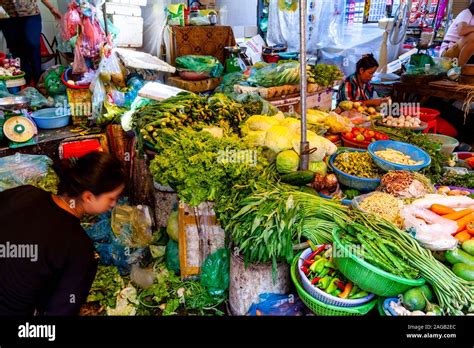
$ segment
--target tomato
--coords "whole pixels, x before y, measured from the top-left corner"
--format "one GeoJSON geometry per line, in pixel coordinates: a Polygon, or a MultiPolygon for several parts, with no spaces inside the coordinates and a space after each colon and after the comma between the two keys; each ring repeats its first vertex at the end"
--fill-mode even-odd
{"type": "Polygon", "coordinates": [[[358,130],[354,131],[353,130],[353,135],[356,136],[362,135],[362,133],[358,130]]]}
{"type": "Polygon", "coordinates": [[[466,163],[472,168],[474,168],[474,157],[469,157],[471,158],[466,159],[466,163]]]}
{"type": "Polygon", "coordinates": [[[371,130],[366,130],[365,129],[364,134],[365,137],[370,139],[374,137],[375,136],[375,132],[371,130]]]}
{"type": "Polygon", "coordinates": [[[354,138],[354,134],[353,136],[352,132],[345,132],[343,135],[345,138],[353,140],[352,139],[354,138]]]}

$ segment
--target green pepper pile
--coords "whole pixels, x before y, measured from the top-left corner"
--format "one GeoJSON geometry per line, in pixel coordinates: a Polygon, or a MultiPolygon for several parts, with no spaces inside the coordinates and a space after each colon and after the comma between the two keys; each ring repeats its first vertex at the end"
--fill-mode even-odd
{"type": "Polygon", "coordinates": [[[344,277],[336,268],[332,261],[332,247],[329,245],[323,245],[318,247],[305,259],[301,269],[311,282],[310,283],[330,295],[345,299],[359,299],[369,295],[367,292],[362,290],[344,277]]]}

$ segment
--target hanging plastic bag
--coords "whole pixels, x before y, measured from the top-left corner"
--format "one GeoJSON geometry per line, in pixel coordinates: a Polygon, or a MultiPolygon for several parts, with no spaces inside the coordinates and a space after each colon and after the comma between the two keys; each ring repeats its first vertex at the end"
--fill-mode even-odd
{"type": "Polygon", "coordinates": [[[167,17],[167,21],[168,25],[172,26],[175,25],[180,26],[184,26],[185,24],[185,5],[183,4],[169,4],[166,9],[167,17]]]}
{"type": "Polygon", "coordinates": [[[52,166],[52,161],[49,157],[41,155],[30,155],[18,153],[14,155],[0,158],[0,192],[9,189],[24,185],[32,185],[43,189],[55,193],[58,183],[58,178],[51,166],[52,166]]]}
{"type": "Polygon", "coordinates": [[[201,269],[201,284],[206,287],[209,293],[214,296],[222,295],[228,289],[229,285],[229,252],[226,248],[222,248],[209,255],[204,262],[201,269]]]}
{"type": "Polygon", "coordinates": [[[297,296],[293,295],[265,293],[258,296],[260,301],[258,304],[252,304],[249,310],[248,315],[253,316],[301,316],[306,314],[306,308],[302,301],[297,296]]]}
{"type": "Polygon", "coordinates": [[[115,52],[113,51],[108,58],[103,58],[103,59],[99,68],[99,73],[98,75],[100,80],[104,85],[113,84],[117,87],[123,88],[126,86],[125,79],[125,70],[119,60],[115,52]]]}
{"type": "Polygon", "coordinates": [[[294,12],[298,9],[298,0],[278,0],[278,6],[281,11],[294,12]]]}
{"type": "Polygon", "coordinates": [[[187,55],[176,58],[176,68],[186,71],[192,71],[198,73],[203,73],[210,77],[220,77],[222,74],[224,69],[222,65],[218,59],[214,57],[210,56],[187,55]]]}
{"type": "Polygon", "coordinates": [[[74,59],[72,67],[73,67],[73,73],[76,74],[82,74],[88,71],[88,68],[81,50],[82,42],[82,35],[77,39],[74,51],[74,59]]]}
{"type": "Polygon", "coordinates": [[[61,37],[65,40],[69,41],[75,36],[77,35],[79,26],[81,26],[81,18],[79,10],[77,5],[75,2],[71,2],[71,3],[61,22],[61,37]]]}
{"type": "Polygon", "coordinates": [[[100,80],[97,80],[95,84],[93,89],[92,100],[92,119],[98,119],[102,116],[103,112],[104,103],[106,98],[106,92],[105,88],[103,84],[100,80]]]}
{"type": "Polygon", "coordinates": [[[103,41],[100,32],[96,26],[92,23],[90,18],[84,18],[83,21],[82,43],[81,47],[83,56],[87,58],[96,58],[99,54],[99,49],[100,45],[103,41]]]}

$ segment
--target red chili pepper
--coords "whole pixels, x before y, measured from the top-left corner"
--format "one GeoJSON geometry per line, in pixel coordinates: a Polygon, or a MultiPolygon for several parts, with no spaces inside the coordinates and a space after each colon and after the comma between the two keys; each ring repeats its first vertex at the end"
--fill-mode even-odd
{"type": "Polygon", "coordinates": [[[309,271],[306,266],[302,265],[304,266],[301,266],[301,270],[305,273],[304,274],[308,275],[309,273],[309,271]]]}
{"type": "Polygon", "coordinates": [[[304,265],[309,266],[311,266],[315,261],[316,260],[312,260],[306,259],[308,260],[304,260],[304,265]]]}
{"type": "Polygon", "coordinates": [[[335,284],[340,290],[344,290],[345,288],[345,284],[341,281],[336,281],[335,284]]]}
{"type": "Polygon", "coordinates": [[[315,277],[317,278],[314,278],[311,282],[312,285],[316,284],[321,278],[319,277],[315,277]]]}
{"type": "Polygon", "coordinates": [[[311,260],[312,259],[317,255],[319,254],[326,249],[327,245],[325,244],[322,245],[317,249],[311,253],[307,259],[311,260]]]}

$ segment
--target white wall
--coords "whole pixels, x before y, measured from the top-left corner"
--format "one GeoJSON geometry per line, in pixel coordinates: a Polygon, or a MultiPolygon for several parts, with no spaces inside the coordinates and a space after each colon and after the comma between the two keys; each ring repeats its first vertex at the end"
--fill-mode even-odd
{"type": "MultiPolygon", "coordinates": [[[[49,42],[52,42],[58,30],[57,27],[57,22],[54,18],[49,10],[40,0],[37,1],[39,6],[42,18],[42,31],[45,35],[49,42]]],[[[58,0],[50,0],[51,4],[57,8],[58,8],[58,0]]]]}

